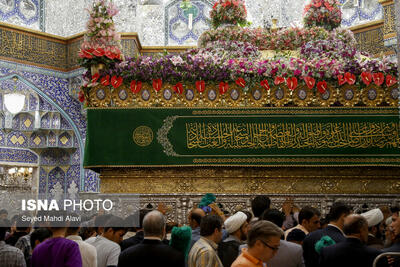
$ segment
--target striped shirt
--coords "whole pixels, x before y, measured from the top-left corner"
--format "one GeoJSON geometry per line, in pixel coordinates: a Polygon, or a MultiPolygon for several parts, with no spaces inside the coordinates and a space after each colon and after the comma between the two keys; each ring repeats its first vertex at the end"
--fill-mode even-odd
{"type": "Polygon", "coordinates": [[[216,252],[218,245],[214,242],[210,240],[203,237],[200,238],[193,246],[189,253],[188,260],[189,267],[223,267],[223,266],[216,252]]]}
{"type": "Polygon", "coordinates": [[[26,264],[23,253],[22,254],[21,250],[14,247],[6,244],[4,241],[0,241],[0,266],[3,267],[26,267],[26,264]]]}

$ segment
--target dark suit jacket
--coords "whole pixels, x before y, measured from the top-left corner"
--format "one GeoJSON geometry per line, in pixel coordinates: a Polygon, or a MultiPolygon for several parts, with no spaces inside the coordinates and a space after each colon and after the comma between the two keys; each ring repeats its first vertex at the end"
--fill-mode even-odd
{"type": "Polygon", "coordinates": [[[144,232],[142,231],[140,231],[136,233],[136,235],[126,239],[122,241],[120,245],[121,247],[121,251],[123,251],[128,248],[132,246],[136,245],[142,242],[144,238],[144,232]]]}
{"type": "Polygon", "coordinates": [[[337,243],[341,242],[345,240],[343,233],[337,228],[333,226],[328,225],[326,228],[322,229],[312,232],[308,235],[306,237],[303,242],[303,255],[306,267],[317,267],[319,262],[319,256],[315,250],[315,244],[324,236],[329,236],[337,243]]]}
{"type": "Polygon", "coordinates": [[[345,242],[341,242],[331,246],[323,248],[320,255],[320,266],[327,267],[355,267],[353,266],[371,267],[375,258],[381,253],[379,250],[372,248],[368,247],[364,244],[357,238],[346,238],[345,242]]]}
{"type": "Polygon", "coordinates": [[[118,263],[118,267],[145,267],[161,267],[159,266],[168,267],[185,267],[185,261],[183,253],[182,253],[167,245],[158,240],[151,240],[145,239],[139,244],[131,247],[125,250],[120,254],[118,263]]]}

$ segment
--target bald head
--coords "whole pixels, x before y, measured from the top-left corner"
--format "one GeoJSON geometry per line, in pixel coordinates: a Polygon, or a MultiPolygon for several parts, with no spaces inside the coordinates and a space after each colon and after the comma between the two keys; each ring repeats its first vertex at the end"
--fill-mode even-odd
{"type": "Polygon", "coordinates": [[[143,222],[144,236],[147,237],[159,237],[162,239],[164,238],[165,230],[165,226],[166,224],[165,219],[162,213],[158,211],[155,210],[150,212],[144,217],[143,222]]]}
{"type": "Polygon", "coordinates": [[[198,227],[200,227],[201,219],[206,215],[204,211],[205,210],[203,210],[199,208],[193,208],[189,214],[188,218],[189,224],[190,225],[192,229],[194,229],[198,227]]]}

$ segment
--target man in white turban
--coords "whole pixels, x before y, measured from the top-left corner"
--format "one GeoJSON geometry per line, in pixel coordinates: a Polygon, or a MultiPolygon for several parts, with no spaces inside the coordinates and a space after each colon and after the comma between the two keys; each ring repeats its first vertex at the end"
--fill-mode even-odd
{"type": "Polygon", "coordinates": [[[376,208],[361,214],[367,221],[368,223],[368,228],[369,232],[367,246],[378,249],[383,249],[384,246],[382,238],[382,226],[381,222],[383,221],[384,217],[383,213],[382,212],[379,208],[376,208]]]}
{"type": "Polygon", "coordinates": [[[225,220],[224,225],[226,230],[229,234],[229,236],[219,244],[218,249],[218,255],[222,262],[224,266],[231,266],[231,265],[237,257],[239,253],[239,246],[242,245],[243,241],[247,239],[247,232],[248,220],[250,220],[245,213],[239,211],[225,220]]]}

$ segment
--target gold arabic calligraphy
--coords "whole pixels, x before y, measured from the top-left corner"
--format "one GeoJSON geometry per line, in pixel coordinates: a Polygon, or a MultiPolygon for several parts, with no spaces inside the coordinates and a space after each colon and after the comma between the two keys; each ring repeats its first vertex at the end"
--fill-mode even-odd
{"type": "Polygon", "coordinates": [[[369,122],[365,122],[347,123],[339,122],[337,123],[186,123],[187,148],[192,149],[268,149],[274,148],[285,149],[289,148],[296,149],[350,148],[395,148],[400,147],[399,130],[399,123],[369,122]]]}

